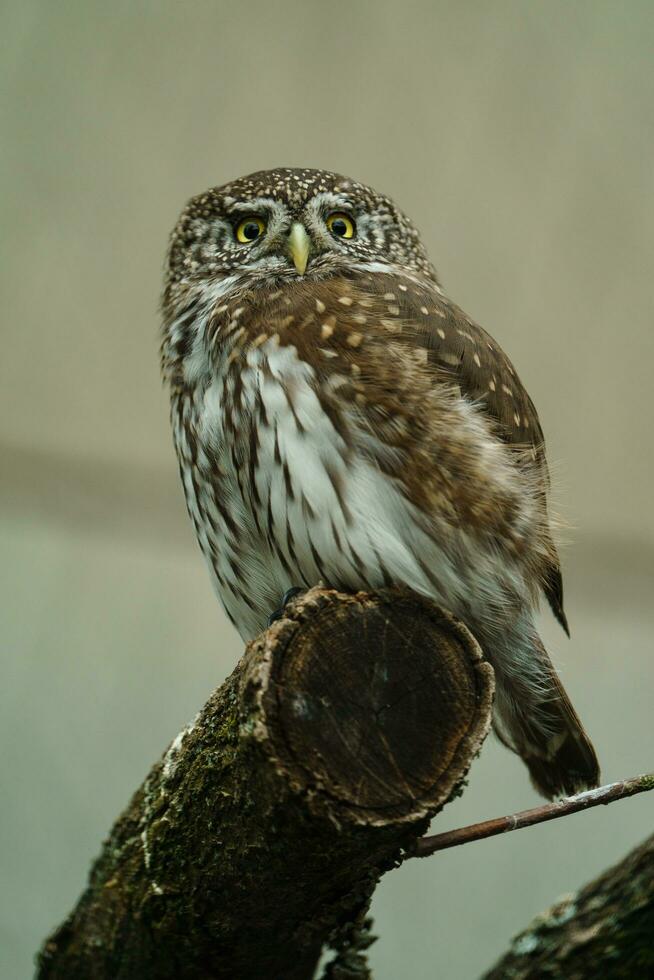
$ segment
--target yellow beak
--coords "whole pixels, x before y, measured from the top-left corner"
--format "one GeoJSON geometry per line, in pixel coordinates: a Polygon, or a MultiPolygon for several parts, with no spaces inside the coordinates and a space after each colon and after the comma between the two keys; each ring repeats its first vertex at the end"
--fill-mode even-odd
{"type": "Polygon", "coordinates": [[[306,268],[311,247],[311,241],[304,227],[301,223],[295,222],[292,226],[289,235],[288,243],[289,251],[297,271],[300,275],[304,275],[306,268]]]}

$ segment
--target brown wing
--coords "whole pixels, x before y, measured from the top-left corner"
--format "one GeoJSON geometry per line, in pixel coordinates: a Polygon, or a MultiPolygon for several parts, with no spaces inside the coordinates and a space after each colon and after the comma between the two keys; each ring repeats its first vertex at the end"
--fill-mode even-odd
{"type": "MultiPolygon", "coordinates": [[[[508,358],[492,337],[443,296],[436,285],[425,281],[421,284],[401,275],[355,272],[317,282],[298,281],[279,289],[257,294],[262,315],[254,318],[254,343],[271,333],[279,337],[291,330],[290,341],[309,364],[317,347],[321,350],[326,342],[331,346],[330,357],[348,351],[350,356],[364,343],[367,330],[373,322],[398,341],[427,349],[429,363],[434,366],[434,380],[446,378],[458,386],[463,396],[480,405],[495,425],[498,436],[508,444],[521,449],[520,464],[535,469],[546,491],[549,484],[543,434],[535,408],[508,358]]],[[[564,612],[560,567],[554,544],[550,541],[551,562],[542,574],[543,588],[554,613],[567,633],[568,629],[564,612]]]]}
{"type": "MultiPolygon", "coordinates": [[[[523,464],[536,467],[545,488],[549,488],[549,476],[545,452],[544,436],[535,407],[509,359],[492,337],[461,310],[441,295],[436,286],[418,286],[410,280],[399,281],[392,276],[374,276],[376,288],[388,287],[382,294],[390,313],[398,315],[402,321],[415,324],[415,340],[429,350],[429,360],[460,389],[463,396],[480,405],[496,425],[498,435],[508,444],[528,451],[522,456],[523,464]]],[[[543,588],[554,615],[569,636],[569,629],[563,606],[563,591],[560,564],[555,547],[552,542],[553,561],[547,569],[543,588]]]]}

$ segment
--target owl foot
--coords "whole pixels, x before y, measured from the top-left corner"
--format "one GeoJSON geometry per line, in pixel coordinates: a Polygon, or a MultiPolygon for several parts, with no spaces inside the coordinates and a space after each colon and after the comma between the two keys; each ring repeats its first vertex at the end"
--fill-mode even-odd
{"type": "Polygon", "coordinates": [[[272,612],[268,618],[267,625],[269,627],[276,621],[282,617],[286,606],[293,598],[304,591],[302,588],[296,587],[292,587],[283,594],[279,608],[272,612]]]}

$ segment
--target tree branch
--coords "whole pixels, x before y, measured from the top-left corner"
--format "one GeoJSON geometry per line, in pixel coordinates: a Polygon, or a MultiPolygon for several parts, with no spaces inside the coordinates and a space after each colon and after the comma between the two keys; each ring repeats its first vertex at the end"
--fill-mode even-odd
{"type": "Polygon", "coordinates": [[[234,672],[209,700],[192,725],[178,735],[115,824],[91,872],[88,887],[68,919],[42,946],[37,976],[42,980],[161,980],[208,980],[271,977],[305,980],[313,976],[323,945],[330,944],[338,953],[327,977],[368,977],[363,950],[370,941],[364,916],[377,881],[399,858],[458,789],[490,726],[494,674],[467,628],[429,601],[401,589],[353,596],[315,588],[287,608],[284,617],[251,644],[234,672]]]}
{"type": "Polygon", "coordinates": [[[566,896],[533,921],[529,927],[513,940],[510,950],[482,980],[595,980],[645,980],[654,976],[654,835],[620,862],[575,894],[566,896]]]}
{"type": "Polygon", "coordinates": [[[407,852],[406,857],[425,857],[441,850],[483,839],[565,816],[600,805],[606,805],[615,801],[654,789],[654,773],[634,777],[610,784],[557,801],[513,814],[484,821],[435,835],[427,836],[418,839],[407,852]]]}

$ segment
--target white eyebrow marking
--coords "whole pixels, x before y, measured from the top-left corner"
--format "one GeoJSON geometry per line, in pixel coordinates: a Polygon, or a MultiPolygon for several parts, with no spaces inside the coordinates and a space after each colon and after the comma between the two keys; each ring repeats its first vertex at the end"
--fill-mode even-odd
{"type": "Polygon", "coordinates": [[[328,207],[337,210],[344,210],[354,212],[356,209],[354,204],[347,196],[335,194],[331,192],[323,192],[313,196],[308,203],[319,208],[328,207]]]}
{"type": "Polygon", "coordinates": [[[260,208],[269,209],[273,208],[280,203],[269,197],[261,197],[245,201],[235,202],[230,208],[230,212],[246,213],[250,213],[260,208]]]}

